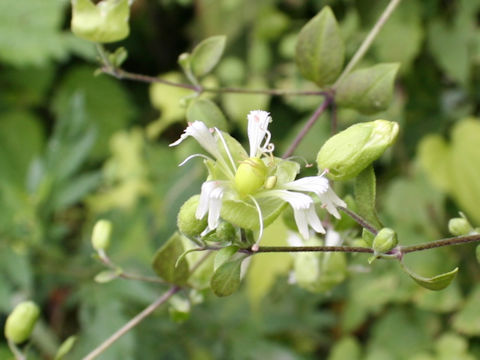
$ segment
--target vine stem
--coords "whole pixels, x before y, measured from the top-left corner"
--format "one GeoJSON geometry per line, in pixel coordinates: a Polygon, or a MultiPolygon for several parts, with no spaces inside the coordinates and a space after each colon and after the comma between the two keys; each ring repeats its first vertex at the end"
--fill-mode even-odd
{"type": "Polygon", "coordinates": [[[345,68],[333,86],[335,89],[338,85],[352,70],[363,57],[384,25],[396,8],[401,1],[402,0],[391,0],[383,12],[358,49],[345,68]]]}
{"type": "Polygon", "coordinates": [[[82,360],[90,360],[94,359],[102,353],[107,349],[121,337],[137,325],[156,310],[160,306],[170,299],[173,295],[181,290],[181,286],[171,286],[170,289],[161,296],[133,318],[96,348],[86,356],[82,360]]]}
{"type": "Polygon", "coordinates": [[[458,245],[467,243],[476,242],[480,241],[480,234],[473,235],[463,236],[447,238],[425,243],[421,244],[402,247],[400,249],[402,254],[432,249],[435,248],[447,246],[458,245]]]}
{"type": "Polygon", "coordinates": [[[378,234],[378,230],[359,215],[353,211],[345,207],[340,206],[337,208],[344,212],[360,225],[374,235],[378,234]]]}
{"type": "Polygon", "coordinates": [[[333,97],[330,95],[326,95],[325,99],[312,115],[305,125],[298,134],[292,143],[286,151],[282,156],[283,159],[290,157],[303,139],[307,134],[308,132],[313,126],[318,119],[323,113],[333,102],[333,97]]]}
{"type": "Polygon", "coordinates": [[[260,94],[278,96],[328,96],[327,92],[319,90],[320,91],[299,91],[284,89],[249,89],[229,87],[223,88],[211,88],[182,83],[174,82],[157,77],[128,72],[121,69],[115,69],[107,64],[100,69],[104,73],[110,75],[120,80],[124,79],[148,83],[159,83],[175,87],[178,87],[191,90],[200,93],[206,92],[211,93],[226,93],[249,94],[260,94]]]}

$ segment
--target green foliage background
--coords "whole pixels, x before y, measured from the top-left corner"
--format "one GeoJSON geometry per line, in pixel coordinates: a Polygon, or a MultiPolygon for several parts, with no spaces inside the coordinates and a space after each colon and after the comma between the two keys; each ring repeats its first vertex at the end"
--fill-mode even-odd
{"type": "MultiPolygon", "coordinates": [[[[89,237],[93,223],[101,216],[112,220],[115,226],[110,256],[129,271],[153,275],[150,264],[154,252],[175,230],[177,210],[188,197],[198,192],[205,174],[201,163],[193,161],[180,169],[176,165],[195,149],[193,143],[174,149],[166,147],[184,128],[186,109],[178,102],[188,91],[117,80],[104,75],[94,76],[96,55],[93,46],[69,33],[70,6],[67,0],[1,0],[0,7],[0,308],[2,323],[18,299],[31,298],[42,306],[42,319],[33,336],[32,359],[51,358],[60,342],[73,333],[80,337],[68,359],[79,359],[163,292],[161,287],[119,279],[107,284],[96,284],[92,279],[103,267],[92,259],[89,237]]],[[[480,277],[473,244],[409,255],[405,261],[416,271],[428,276],[460,266],[459,276],[445,291],[433,292],[418,287],[399,271],[398,265],[379,261],[368,267],[365,255],[350,255],[348,279],[330,291],[312,294],[286,282],[293,257],[288,254],[268,254],[256,256],[240,292],[221,300],[206,290],[203,302],[194,306],[188,319],[180,323],[171,320],[166,305],[107,351],[100,359],[366,359],[463,360],[480,358],[480,277]]],[[[382,118],[399,122],[402,133],[396,147],[377,162],[378,205],[383,222],[398,232],[401,245],[419,243],[447,236],[446,221],[463,209],[475,225],[480,225],[480,176],[478,134],[480,99],[480,0],[405,0],[389,20],[360,66],[373,65],[379,62],[401,62],[394,101],[385,113],[367,116],[340,107],[338,117],[341,129],[358,121],[382,118]]],[[[348,58],[352,55],[385,6],[387,1],[357,0],[309,1],[136,0],[132,8],[130,37],[120,44],[128,48],[127,70],[152,75],[161,74],[182,81],[176,57],[210,35],[227,35],[227,48],[221,63],[205,81],[212,85],[260,88],[316,89],[300,76],[293,60],[296,33],[325,5],[330,5],[340,23],[348,58]]],[[[264,95],[226,94],[209,98],[222,106],[233,134],[243,138],[247,112],[258,108],[270,111],[274,120],[271,129],[278,153],[285,149],[322,99],[314,97],[271,97],[264,95]]],[[[327,115],[322,117],[295,153],[311,161],[330,132],[327,115]]],[[[286,228],[279,220],[266,230],[265,245],[286,242],[286,228]]],[[[11,357],[4,341],[0,345],[0,359],[11,357]]],[[[351,193],[352,185],[346,182],[339,194],[351,193]]]]}

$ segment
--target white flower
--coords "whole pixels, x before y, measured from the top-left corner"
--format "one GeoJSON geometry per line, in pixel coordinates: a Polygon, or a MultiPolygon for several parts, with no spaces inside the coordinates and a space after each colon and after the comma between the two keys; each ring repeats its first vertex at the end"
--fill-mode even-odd
{"type": "Polygon", "coordinates": [[[192,158],[199,156],[208,159],[207,164],[210,174],[209,179],[202,185],[199,203],[195,216],[200,219],[208,214],[208,226],[203,233],[207,233],[217,227],[219,223],[223,201],[232,200],[254,203],[259,217],[259,235],[257,243],[261,239],[263,231],[263,220],[262,209],[258,200],[270,198],[277,198],[286,202],[292,207],[296,223],[300,234],[306,239],[310,238],[309,228],[320,233],[326,233],[315,210],[314,198],[305,193],[312,193],[316,195],[328,212],[339,218],[336,206],[347,206],[333,191],[324,175],[306,177],[293,181],[294,176],[287,176],[285,170],[280,169],[282,162],[288,161],[273,158],[272,152],[275,146],[270,142],[271,136],[267,126],[272,120],[268,112],[257,110],[248,113],[249,159],[245,150],[235,147],[235,157],[240,164],[238,168],[226,139],[227,135],[216,129],[208,129],[203,122],[197,121],[190,123],[180,138],[169,146],[176,146],[188,137],[193,137],[214,159],[201,154],[190,155],[181,165],[192,158]],[[267,177],[275,179],[273,186],[264,187],[267,177]],[[239,182],[243,185],[248,185],[239,187],[239,182]],[[276,178],[282,179],[283,183],[276,178]],[[244,158],[238,160],[239,156],[244,158]]]}

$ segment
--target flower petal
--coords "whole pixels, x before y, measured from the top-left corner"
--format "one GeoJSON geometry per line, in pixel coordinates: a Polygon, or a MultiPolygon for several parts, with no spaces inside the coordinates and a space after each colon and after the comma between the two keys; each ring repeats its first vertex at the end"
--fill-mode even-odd
{"type": "Polygon", "coordinates": [[[227,186],[226,182],[220,181],[206,181],[202,185],[199,203],[195,215],[197,219],[202,219],[208,212],[208,229],[211,230],[215,229],[218,226],[222,204],[222,200],[224,193],[228,186],[227,186]]]}
{"type": "Polygon", "coordinates": [[[248,134],[250,150],[250,157],[255,157],[258,155],[258,151],[265,137],[268,132],[268,125],[271,120],[270,114],[268,112],[260,110],[252,110],[248,115],[248,134]]]}
{"type": "Polygon", "coordinates": [[[184,132],[177,141],[169,145],[170,147],[179,145],[183,141],[190,136],[194,137],[201,146],[213,156],[218,159],[220,155],[217,145],[216,139],[210,130],[203,122],[199,121],[195,121],[192,123],[190,123],[184,131],[184,132]]]}
{"type": "Polygon", "coordinates": [[[281,185],[280,187],[289,190],[301,191],[312,192],[316,193],[318,195],[325,193],[329,189],[329,185],[328,181],[325,177],[321,176],[311,176],[309,177],[304,177],[300,179],[287,183],[281,185]]]}
{"type": "Polygon", "coordinates": [[[325,193],[321,194],[317,194],[319,197],[321,202],[328,212],[338,219],[340,218],[340,215],[337,209],[338,206],[346,207],[347,206],[345,202],[336,195],[334,191],[330,188],[328,188],[328,189],[325,193]]]}

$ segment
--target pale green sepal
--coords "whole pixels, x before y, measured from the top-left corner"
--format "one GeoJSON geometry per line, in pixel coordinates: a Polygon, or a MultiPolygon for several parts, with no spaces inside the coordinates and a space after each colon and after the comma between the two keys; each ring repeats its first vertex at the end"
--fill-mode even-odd
{"type": "Polygon", "coordinates": [[[207,125],[207,127],[212,128],[216,127],[220,130],[224,131],[228,131],[229,126],[225,116],[218,106],[213,102],[207,99],[196,99],[191,102],[187,109],[186,117],[189,122],[201,121],[207,125]]]}
{"type": "Polygon", "coordinates": [[[446,288],[453,280],[458,272],[458,267],[449,272],[445,273],[429,278],[423,277],[413,272],[404,265],[403,262],[400,262],[402,269],[416,282],[421,286],[427,289],[435,291],[442,290],[446,288]]]}
{"type": "Polygon", "coordinates": [[[106,43],[118,41],[126,38],[129,34],[129,23],[128,23],[130,11],[128,0],[104,0],[95,5],[89,0],[72,0],[72,13],[71,28],[73,33],[80,38],[99,43],[106,43]]]}
{"type": "Polygon", "coordinates": [[[381,254],[386,253],[393,249],[398,244],[398,240],[396,232],[390,228],[382,228],[375,237],[373,241],[372,247],[376,255],[377,254],[381,254]]]}
{"type": "Polygon", "coordinates": [[[305,78],[314,82],[321,87],[333,83],[339,75],[343,67],[345,48],[339,27],[334,15],[330,7],[325,6],[322,11],[309,21],[302,29],[298,36],[295,52],[295,57],[296,63],[301,73],[305,78]]]}
{"type": "Polygon", "coordinates": [[[388,63],[384,64],[379,64],[366,69],[357,70],[346,76],[339,84],[336,89],[335,96],[335,100],[337,105],[355,109],[365,114],[373,114],[387,109],[393,96],[394,82],[399,66],[397,63],[388,63]]]}
{"type": "Polygon", "coordinates": [[[317,156],[317,162],[319,169],[329,169],[328,176],[334,180],[348,180],[353,178],[383,154],[385,150],[395,142],[399,131],[398,123],[385,120],[376,120],[371,122],[359,123],[351,126],[345,130],[331,137],[328,141],[324,143],[317,156]]]}
{"type": "Polygon", "coordinates": [[[190,63],[191,69],[193,73],[196,77],[200,77],[205,75],[211,71],[215,67],[219,61],[223,53],[225,46],[226,40],[226,36],[213,36],[204,40],[197,45],[192,52],[190,59],[190,63]]]}
{"type": "Polygon", "coordinates": [[[195,214],[199,203],[200,195],[194,195],[187,200],[181,207],[177,216],[177,225],[179,230],[188,237],[195,237],[200,235],[207,225],[207,218],[205,217],[202,219],[197,219],[195,214]]]}
{"type": "Polygon", "coordinates": [[[241,264],[244,258],[240,258],[230,262],[226,262],[221,265],[215,272],[212,277],[210,283],[211,288],[215,295],[221,297],[228,296],[234,293],[239,288],[241,281],[241,264]]]}

